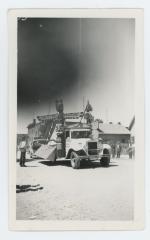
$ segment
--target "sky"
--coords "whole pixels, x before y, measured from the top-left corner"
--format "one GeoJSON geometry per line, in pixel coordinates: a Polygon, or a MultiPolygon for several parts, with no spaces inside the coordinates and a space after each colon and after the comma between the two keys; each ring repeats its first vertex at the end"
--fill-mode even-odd
{"type": "Polygon", "coordinates": [[[124,125],[128,126],[134,114],[134,36],[135,24],[134,19],[93,19],[31,18],[18,18],[18,45],[17,84],[18,82],[17,97],[18,116],[17,129],[18,133],[27,133],[27,124],[31,123],[36,116],[41,115],[56,113],[55,104],[56,98],[62,98],[64,103],[64,112],[71,112],[82,111],[88,99],[93,107],[93,114],[95,118],[99,118],[106,122],[111,122],[115,123],[120,122],[124,125]]]}

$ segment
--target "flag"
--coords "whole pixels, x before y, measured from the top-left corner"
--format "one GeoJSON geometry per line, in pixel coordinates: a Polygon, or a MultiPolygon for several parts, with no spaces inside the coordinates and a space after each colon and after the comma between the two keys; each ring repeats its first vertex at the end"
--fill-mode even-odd
{"type": "Polygon", "coordinates": [[[93,110],[91,105],[88,100],[86,107],[86,112],[89,112],[93,110]]]}

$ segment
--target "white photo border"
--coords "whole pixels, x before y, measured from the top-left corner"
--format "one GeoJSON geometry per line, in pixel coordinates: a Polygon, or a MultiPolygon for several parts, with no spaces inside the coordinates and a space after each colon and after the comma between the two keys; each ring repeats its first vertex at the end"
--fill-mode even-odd
{"type": "Polygon", "coordinates": [[[8,13],[9,41],[9,228],[10,230],[43,231],[53,230],[57,231],[72,230],[140,230],[144,229],[145,207],[145,203],[144,174],[144,101],[144,69],[143,52],[144,54],[143,45],[144,47],[143,39],[144,35],[143,30],[143,9],[10,9],[8,13]],[[17,17],[28,17],[49,18],[53,17],[64,18],[135,18],[135,97],[134,101],[135,107],[135,156],[134,189],[134,221],[65,221],[53,221],[33,220],[35,221],[27,220],[16,220],[16,144],[17,122],[17,17]]]}

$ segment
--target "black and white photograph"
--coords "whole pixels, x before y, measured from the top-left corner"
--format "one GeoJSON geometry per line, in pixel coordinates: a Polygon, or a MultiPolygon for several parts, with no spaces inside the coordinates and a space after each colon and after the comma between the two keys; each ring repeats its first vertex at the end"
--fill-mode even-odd
{"type": "MultiPolygon", "coordinates": [[[[15,35],[16,61],[11,58],[10,65],[16,64],[15,70],[15,90],[15,101],[16,125],[12,130],[15,135],[13,148],[15,159],[10,158],[13,162],[14,176],[12,191],[14,206],[14,221],[21,223],[25,222],[26,229],[40,222],[43,227],[45,222],[61,223],[66,222],[75,223],[72,229],[86,228],[86,224],[96,224],[95,230],[104,228],[111,229],[110,222],[119,226],[133,224],[136,218],[135,208],[137,205],[135,191],[137,189],[136,172],[138,162],[136,153],[141,145],[141,153],[143,145],[139,144],[136,124],[139,120],[137,109],[136,96],[138,91],[136,85],[137,68],[136,51],[137,47],[136,34],[136,15],[129,14],[125,17],[120,15],[99,14],[88,15],[54,14],[50,15],[26,14],[18,12],[15,16],[15,31],[11,28],[15,35]]],[[[139,179],[143,179],[142,170],[139,179]]],[[[144,163],[144,158],[139,160],[144,163]]]]}

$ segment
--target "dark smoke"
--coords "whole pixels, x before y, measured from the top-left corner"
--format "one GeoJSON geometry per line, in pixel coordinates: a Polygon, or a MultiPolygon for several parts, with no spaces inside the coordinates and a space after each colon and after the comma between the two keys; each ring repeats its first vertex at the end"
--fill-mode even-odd
{"type": "Polygon", "coordinates": [[[48,100],[53,100],[69,91],[72,91],[73,87],[78,81],[79,67],[80,69],[78,55],[73,53],[68,49],[64,47],[64,35],[65,19],[61,20],[57,19],[34,19],[18,19],[18,107],[24,105],[28,106],[33,104],[39,100],[39,98],[42,103],[48,100]]]}

